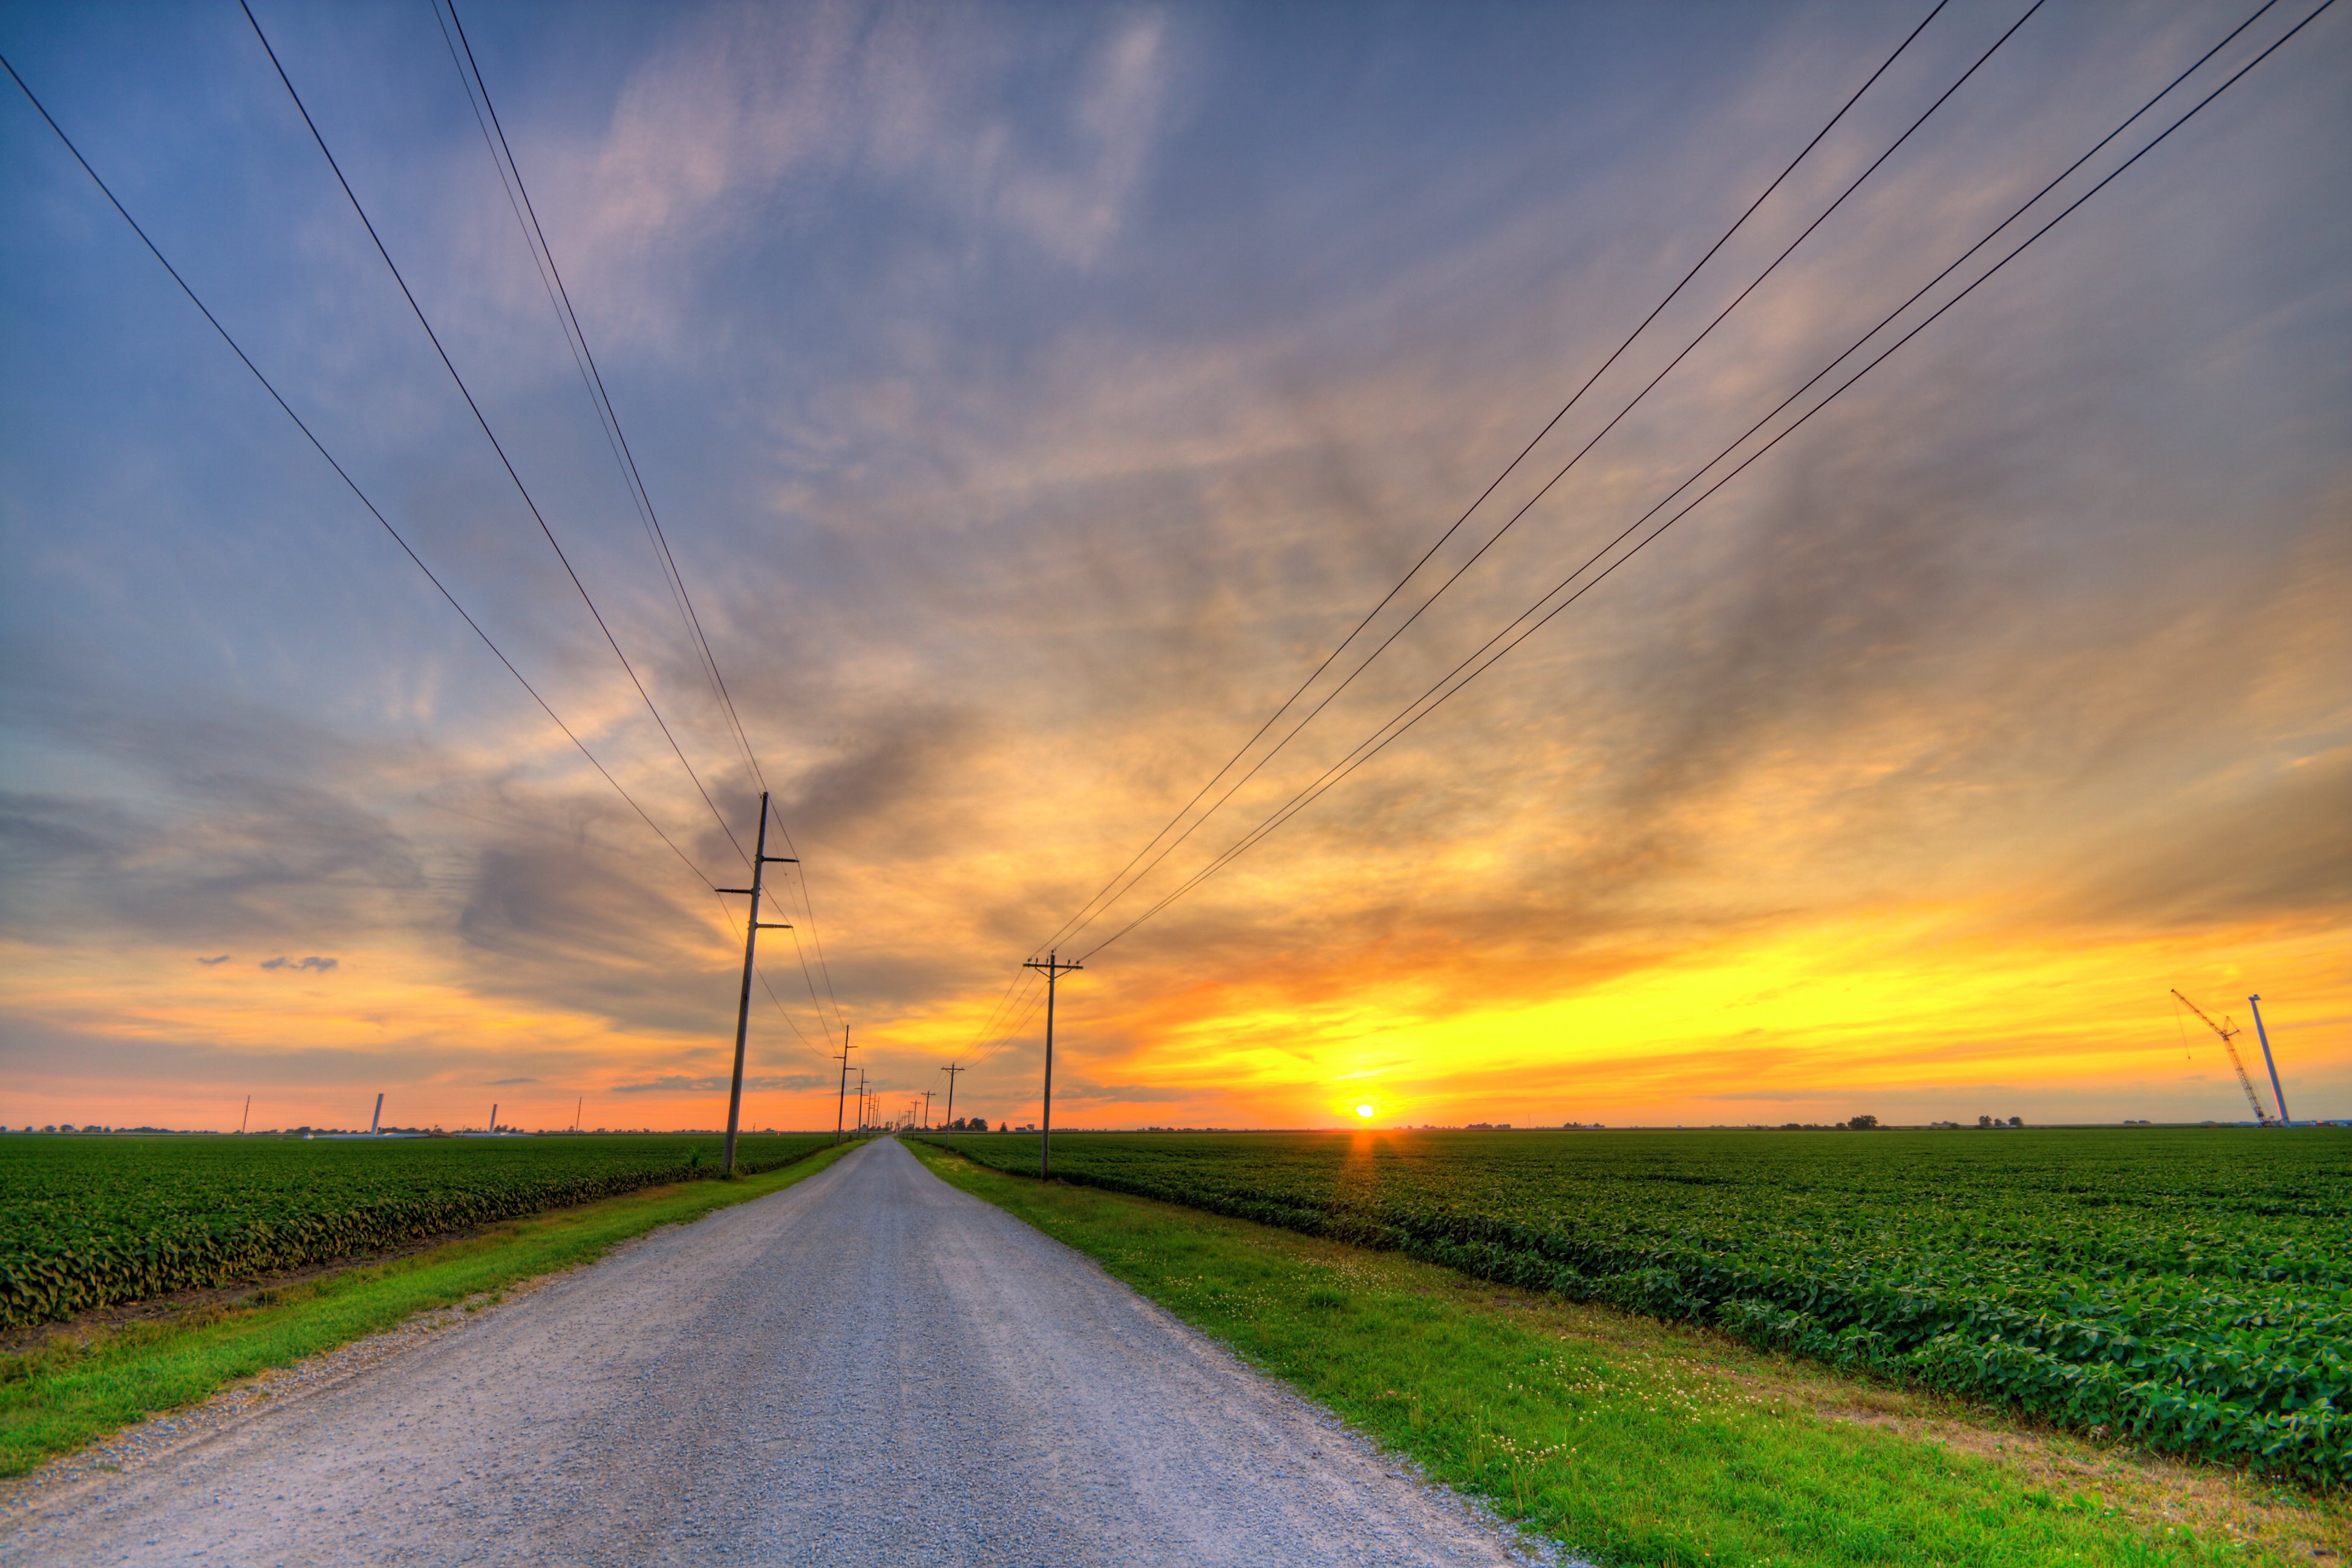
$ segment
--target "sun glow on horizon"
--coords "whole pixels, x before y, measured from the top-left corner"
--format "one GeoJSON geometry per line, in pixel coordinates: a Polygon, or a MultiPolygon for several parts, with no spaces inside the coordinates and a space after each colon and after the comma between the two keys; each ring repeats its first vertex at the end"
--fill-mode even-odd
{"type": "Polygon", "coordinates": [[[1375,1108],[1369,1104],[1360,1104],[1356,1107],[1356,1112],[1360,1117],[1368,1119],[1375,1116],[1375,1108]]]}

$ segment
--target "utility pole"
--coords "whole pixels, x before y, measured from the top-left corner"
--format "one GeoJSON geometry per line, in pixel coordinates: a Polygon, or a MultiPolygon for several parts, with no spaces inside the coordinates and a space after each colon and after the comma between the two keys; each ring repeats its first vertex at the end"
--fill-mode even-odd
{"type": "Polygon", "coordinates": [[[2248,996],[2257,1027],[2258,1039],[2262,1046],[2268,1072],[2273,1085],[2274,1098],[2279,1109],[2279,1120],[2283,1127],[2292,1125],[2259,1009],[2259,994],[2248,996]]]}
{"type": "Polygon", "coordinates": [[[963,1070],[970,1070],[961,1066],[952,1064],[942,1069],[950,1074],[950,1088],[948,1092],[947,1119],[951,1135],[954,1124],[952,1103],[957,1074],[963,1070]]]}
{"type": "Polygon", "coordinates": [[[1050,1117],[1055,987],[1060,973],[1079,971],[1083,966],[1076,962],[1067,965],[1059,965],[1057,952],[1049,952],[1049,960],[1043,963],[1028,960],[1024,967],[1045,972],[1048,979],[1048,1002],[1045,1037],[1043,1107],[1040,1154],[1040,1180],[1045,1180],[1049,1174],[1050,1117]]]}
{"type": "Polygon", "coordinates": [[[866,1069],[860,1068],[860,1116],[859,1130],[862,1134],[867,1131],[868,1123],[868,1098],[866,1086],[867,1077],[866,1069]]]}
{"type": "Polygon", "coordinates": [[[371,1136],[376,1135],[379,1127],[384,1094],[381,1091],[377,1098],[370,1131],[371,1136]]]}
{"type": "Polygon", "coordinates": [[[751,991],[753,978],[756,935],[759,929],[790,929],[789,922],[766,922],[761,921],[764,866],[769,863],[797,863],[790,857],[768,858],[763,851],[769,816],[769,793],[762,792],[753,861],[754,877],[750,889],[716,889],[724,894],[748,894],[750,900],[728,1119],[722,1160],[722,1176],[731,1176],[734,1171],[745,1058],[751,991]]]}
{"type": "Polygon", "coordinates": [[[922,1091],[923,1106],[923,1128],[926,1131],[930,1130],[930,1124],[929,1111],[930,1102],[934,1091],[927,1089],[922,1091]]]}
{"type": "Polygon", "coordinates": [[[249,1116],[251,1100],[252,1097],[249,1093],[246,1100],[245,1108],[241,1120],[239,1133],[241,1137],[247,1133],[249,1124],[249,1116]]]}
{"type": "Polygon", "coordinates": [[[498,1127],[497,1117],[498,1104],[494,1101],[490,1110],[488,1131],[494,1136],[498,1127]]]}
{"type": "Polygon", "coordinates": [[[843,1066],[839,1089],[837,1093],[836,1131],[835,1145],[840,1144],[844,1133],[845,1104],[846,1077],[850,1047],[849,1036],[849,1026],[845,1023],[844,1049],[838,1058],[843,1066]]]}

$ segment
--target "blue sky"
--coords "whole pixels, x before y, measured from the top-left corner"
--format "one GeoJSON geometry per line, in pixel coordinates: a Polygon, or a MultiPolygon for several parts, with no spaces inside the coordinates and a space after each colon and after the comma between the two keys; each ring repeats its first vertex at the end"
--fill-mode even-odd
{"type": "MultiPolygon", "coordinates": [[[[648,489],[804,860],[824,948],[813,999],[782,933],[772,936],[754,1116],[820,1121],[837,1024],[895,1093],[982,1056],[960,1094],[992,1114],[1034,1115],[1034,1025],[991,1006],[1041,942],[1257,726],[1926,14],[1927,7],[488,6],[461,14],[648,489]]],[[[2288,1093],[2351,1110],[2345,17],[2328,15],[1654,547],[1288,830],[1090,964],[1063,1071],[1073,1116],[1109,1121],[1319,1121],[1364,1082],[1402,1119],[2238,1115],[2232,1079],[2176,1037],[2166,995],[2265,988],[2293,1065],[2288,1093]]],[[[234,360],[20,99],[0,115],[1,1118],[214,1124],[247,1092],[271,1097],[271,1125],[329,1119],[388,1085],[417,1119],[457,1122],[488,1083],[614,1124],[706,1125],[731,1032],[730,851],[475,426],[235,5],[0,9],[0,47],[155,239],[395,525],[705,874],[698,882],[553,730],[234,360]]],[[[2253,10],[2044,5],[1756,294],[1234,802],[1234,833],[1349,748],[2253,10]]],[[[430,5],[255,9],[519,472],[738,834],[753,791],[604,442],[430,5]]],[[[1549,443],[1490,520],[1516,506],[2026,10],[1958,2],[1941,14],[1549,443]]],[[[2198,80],[2210,86],[2301,17],[2271,11],[2198,80]]],[[[1230,837],[1222,815],[1170,860],[1171,879],[1230,837]]]]}

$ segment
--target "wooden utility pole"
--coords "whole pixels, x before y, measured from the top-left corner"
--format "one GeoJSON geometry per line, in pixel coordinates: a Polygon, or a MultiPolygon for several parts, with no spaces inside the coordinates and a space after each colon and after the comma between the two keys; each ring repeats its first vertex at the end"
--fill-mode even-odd
{"type": "Polygon", "coordinates": [[[754,974],[754,958],[757,931],[761,929],[790,929],[789,922],[761,921],[764,866],[770,863],[797,863],[790,857],[767,858],[763,849],[769,816],[769,793],[762,791],[755,847],[752,887],[741,889],[716,889],[724,894],[748,894],[750,900],[728,1118],[722,1161],[722,1177],[734,1173],[746,1050],[751,991],[754,974]]]}
{"type": "Polygon", "coordinates": [[[1040,1179],[1045,1180],[1049,1175],[1051,1120],[1050,1115],[1055,989],[1060,973],[1079,971],[1083,966],[1076,961],[1067,965],[1059,964],[1057,953],[1049,952],[1049,960],[1043,963],[1029,960],[1024,966],[1046,973],[1048,982],[1048,1001],[1045,1037],[1043,1106],[1041,1123],[1040,1179]]]}
{"type": "Polygon", "coordinates": [[[948,1093],[947,1116],[949,1128],[951,1134],[954,1125],[952,1108],[953,1096],[955,1089],[956,1077],[961,1071],[969,1069],[961,1066],[952,1064],[942,1069],[950,1074],[950,1088],[948,1093]]]}
{"type": "Polygon", "coordinates": [[[930,1125],[929,1109],[934,1091],[927,1089],[922,1091],[923,1106],[923,1130],[929,1131],[930,1125]]]}
{"type": "Polygon", "coordinates": [[[835,1145],[839,1144],[844,1135],[846,1077],[850,1049],[849,1026],[845,1023],[844,1049],[837,1058],[843,1065],[839,1089],[837,1092],[836,1131],[835,1145]]]}

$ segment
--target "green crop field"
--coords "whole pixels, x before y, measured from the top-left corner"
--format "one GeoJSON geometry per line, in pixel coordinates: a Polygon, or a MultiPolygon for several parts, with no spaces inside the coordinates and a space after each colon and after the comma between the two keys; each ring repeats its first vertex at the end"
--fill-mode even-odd
{"type": "MultiPolygon", "coordinates": [[[[722,1140],[710,1134],[467,1139],[329,1139],[35,1136],[0,1137],[0,1326],[19,1328],[184,1289],[212,1287],[373,1251],[421,1237],[718,1173],[722,1140]]],[[[739,1141],[738,1169],[746,1175],[782,1167],[834,1142],[829,1134],[748,1134],[739,1141]]]]}
{"type": "MultiPolygon", "coordinates": [[[[1984,1396],[2052,1421],[2330,1489],[2352,1484],[2352,1138],[2332,1131],[2140,1130],[1900,1132],[1065,1134],[1053,1144],[1055,1177],[1411,1255],[1486,1279],[1723,1329],[1747,1342],[1919,1385],[1984,1396]]],[[[1036,1137],[992,1134],[939,1139],[984,1165],[1034,1174],[1036,1137]]]]}

